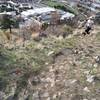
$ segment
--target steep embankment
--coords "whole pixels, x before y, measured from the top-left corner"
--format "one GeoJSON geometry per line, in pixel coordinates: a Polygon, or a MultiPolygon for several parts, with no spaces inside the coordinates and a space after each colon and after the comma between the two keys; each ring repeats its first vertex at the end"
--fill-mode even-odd
{"type": "MultiPolygon", "coordinates": [[[[77,34],[72,35],[68,38],[63,39],[61,38],[56,38],[53,36],[47,37],[49,38],[44,38],[41,40],[37,42],[33,40],[26,41],[24,44],[24,47],[15,45],[11,45],[7,47],[2,46],[1,53],[0,64],[2,64],[2,66],[0,66],[0,76],[3,78],[0,78],[0,84],[2,84],[0,90],[1,90],[0,95],[1,100],[99,100],[100,98],[100,29],[99,27],[95,27],[95,29],[92,33],[91,35],[83,36],[79,34],[77,34]],[[5,62],[2,62],[2,58],[3,60],[5,62]],[[3,82],[5,83],[3,86],[3,82]]],[[[79,29],[75,31],[77,33],[81,31],[84,31],[79,29]]]]}

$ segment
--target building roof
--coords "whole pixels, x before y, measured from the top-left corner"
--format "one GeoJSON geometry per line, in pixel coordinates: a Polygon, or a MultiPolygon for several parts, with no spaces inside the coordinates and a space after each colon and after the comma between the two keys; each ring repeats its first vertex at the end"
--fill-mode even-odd
{"type": "Polygon", "coordinates": [[[59,19],[64,20],[66,17],[67,19],[75,17],[75,15],[71,13],[67,12],[67,13],[63,15],[63,16],[59,19]]]}
{"type": "Polygon", "coordinates": [[[48,12],[55,11],[56,9],[49,7],[41,7],[43,8],[38,8],[30,10],[24,11],[20,14],[25,17],[26,17],[30,15],[39,14],[47,13],[48,12]]]}

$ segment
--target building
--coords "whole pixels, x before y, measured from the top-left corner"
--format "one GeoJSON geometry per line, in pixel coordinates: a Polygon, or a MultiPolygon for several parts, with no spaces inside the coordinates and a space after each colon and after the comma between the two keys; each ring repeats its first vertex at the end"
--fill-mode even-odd
{"type": "Polygon", "coordinates": [[[4,1],[4,2],[8,1],[12,1],[16,3],[27,3],[38,2],[40,0],[0,0],[0,1],[4,1]]]}

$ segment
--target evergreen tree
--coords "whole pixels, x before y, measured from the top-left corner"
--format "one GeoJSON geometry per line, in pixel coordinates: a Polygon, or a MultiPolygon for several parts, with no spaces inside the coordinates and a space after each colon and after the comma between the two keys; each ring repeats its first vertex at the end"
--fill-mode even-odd
{"type": "Polygon", "coordinates": [[[15,20],[9,15],[5,15],[7,14],[3,15],[3,17],[1,21],[1,26],[0,24],[1,28],[1,29],[5,30],[9,29],[11,34],[12,32],[12,28],[15,24],[15,20]]]}

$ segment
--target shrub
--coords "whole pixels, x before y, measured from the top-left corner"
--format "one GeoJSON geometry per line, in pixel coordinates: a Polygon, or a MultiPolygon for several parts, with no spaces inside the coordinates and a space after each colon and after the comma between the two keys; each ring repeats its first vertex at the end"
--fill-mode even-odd
{"type": "Polygon", "coordinates": [[[55,5],[54,8],[64,10],[62,11],[66,11],[66,7],[61,5],[55,5]]]}
{"type": "Polygon", "coordinates": [[[0,91],[4,90],[8,84],[8,80],[3,77],[0,77],[0,91]]]}
{"type": "Polygon", "coordinates": [[[47,24],[46,22],[42,24],[42,30],[46,30],[48,27],[48,22],[47,24]]]}
{"type": "Polygon", "coordinates": [[[62,32],[67,35],[72,34],[73,34],[73,28],[70,26],[67,25],[62,28],[62,32]]]}
{"type": "Polygon", "coordinates": [[[96,24],[100,24],[100,18],[95,18],[95,22],[96,24]]]}
{"type": "Polygon", "coordinates": [[[64,38],[70,34],[73,34],[73,27],[72,27],[68,25],[63,25],[59,27],[56,29],[56,34],[55,34],[58,38],[60,35],[63,36],[63,38],[64,38]]]}

